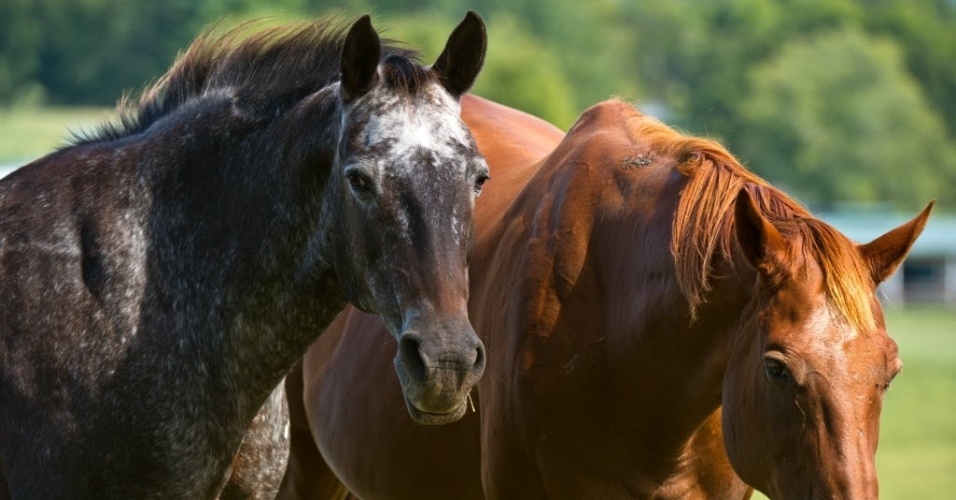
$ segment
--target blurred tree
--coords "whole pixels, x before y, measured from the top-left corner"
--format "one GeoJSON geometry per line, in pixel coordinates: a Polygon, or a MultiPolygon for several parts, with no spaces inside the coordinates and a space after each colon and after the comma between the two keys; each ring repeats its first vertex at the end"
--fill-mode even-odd
{"type": "Polygon", "coordinates": [[[39,32],[42,36],[34,50],[39,57],[39,66],[35,74],[36,82],[42,85],[51,103],[61,104],[105,104],[114,102],[123,89],[137,89],[157,77],[166,69],[180,49],[186,46],[206,20],[199,15],[199,8],[190,0],[171,0],[164,2],[152,2],[141,0],[33,0],[32,18],[20,19],[42,28],[39,32]]]}
{"type": "Polygon", "coordinates": [[[556,52],[523,30],[516,19],[503,15],[497,15],[493,31],[489,31],[489,45],[487,61],[474,90],[478,94],[501,103],[516,107],[549,121],[566,130],[583,110],[580,97],[575,95],[569,76],[564,73],[564,67],[559,61],[556,52]]]}
{"type": "Polygon", "coordinates": [[[908,68],[920,83],[928,98],[939,111],[941,116],[947,123],[950,137],[956,137],[956,2],[943,0],[870,0],[867,11],[867,25],[869,30],[893,37],[903,47],[908,68]]]}
{"type": "Polygon", "coordinates": [[[633,27],[634,39],[631,47],[644,88],[650,98],[668,104],[668,120],[695,133],[716,136],[733,151],[744,154],[759,171],[774,182],[784,181],[802,191],[803,198],[829,204],[840,198],[873,200],[878,197],[909,206],[928,196],[951,197],[952,167],[953,135],[941,126],[940,111],[947,109],[944,102],[956,105],[956,91],[938,92],[938,99],[921,85],[936,78],[939,89],[956,84],[956,76],[945,78],[956,67],[942,55],[956,50],[956,42],[924,51],[915,41],[932,39],[938,42],[956,32],[952,16],[956,6],[930,0],[870,2],[884,8],[871,9],[853,0],[719,0],[703,3],[688,0],[665,2],[633,2],[623,6],[623,22],[633,27]],[[846,52],[831,55],[824,46],[817,46],[829,65],[788,62],[793,48],[829,33],[852,30],[864,39],[863,30],[893,36],[873,51],[882,54],[854,63],[875,65],[882,78],[865,94],[841,97],[858,90],[827,79],[848,60],[863,55],[846,52]],[[827,98],[841,108],[844,122],[803,109],[816,99],[827,98]],[[754,78],[755,68],[790,68],[789,83],[771,91],[765,78],[773,71],[764,69],[761,78],[754,78]],[[921,169],[921,174],[900,182],[886,181],[902,174],[888,169],[892,159],[908,159],[907,168],[921,169]],[[917,71],[909,73],[914,51],[936,71],[924,79],[917,71]],[[853,142],[854,152],[823,153],[822,147],[829,140],[853,142]],[[786,121],[803,112],[810,114],[800,127],[786,121]],[[871,173],[885,184],[857,181],[871,173]],[[911,36],[898,35],[905,29],[894,32],[888,26],[907,26],[911,36]],[[927,22],[934,11],[946,11],[939,21],[927,22]],[[837,157],[854,164],[832,169],[837,157]],[[904,64],[899,50],[884,48],[901,44],[908,64],[904,64]],[[805,100],[794,103],[785,98],[787,91],[805,100]],[[908,142],[894,153],[882,150],[908,142]],[[882,27],[874,19],[893,19],[882,27]],[[933,28],[933,24],[949,27],[948,31],[933,28]],[[894,9],[910,13],[887,13],[894,9]],[[879,109],[878,118],[869,109],[879,109]]]}
{"type": "Polygon", "coordinates": [[[40,40],[41,30],[34,12],[36,6],[32,0],[6,0],[0,3],[0,106],[6,103],[34,103],[42,99],[42,87],[35,81],[35,74],[39,66],[39,54],[36,48],[40,40]]]}
{"type": "Polygon", "coordinates": [[[860,16],[854,0],[718,0],[711,2],[699,2],[692,0],[674,0],[669,2],[633,2],[624,7],[623,19],[631,28],[634,40],[631,46],[631,57],[638,62],[634,78],[643,80],[650,95],[671,105],[672,120],[695,133],[714,134],[734,146],[740,129],[738,106],[748,98],[748,69],[771,57],[788,39],[854,23],[860,16]]]}
{"type": "MultiPolygon", "coordinates": [[[[621,37],[626,28],[618,18],[621,2],[614,0],[591,0],[585,3],[578,0],[550,0],[546,2],[535,0],[433,0],[420,2],[414,11],[421,12],[437,11],[457,19],[470,9],[478,11],[485,19],[491,31],[498,30],[499,20],[507,24],[510,18],[526,39],[539,40],[539,48],[552,54],[552,63],[561,67],[556,69],[564,74],[573,89],[573,106],[577,112],[614,94],[634,97],[635,82],[627,77],[633,72],[627,70],[631,63],[623,57],[625,39],[621,37]]],[[[385,0],[396,5],[408,5],[402,0],[385,0]]]]}
{"type": "MultiPolygon", "coordinates": [[[[588,107],[615,94],[628,98],[636,97],[637,80],[632,79],[632,62],[624,56],[627,39],[620,36],[626,30],[617,17],[620,3],[612,0],[551,0],[544,2],[529,0],[486,0],[479,3],[482,12],[488,13],[489,30],[500,30],[499,22],[506,25],[508,18],[517,20],[515,34],[528,33],[530,39],[540,40],[539,46],[534,48],[540,54],[550,53],[541,61],[558,66],[557,71],[565,74],[572,89],[572,103],[576,115],[588,107]]],[[[517,39],[513,42],[500,38],[512,50],[521,50],[517,39]]]]}
{"type": "MultiPolygon", "coordinates": [[[[568,77],[564,74],[555,54],[536,39],[515,18],[502,14],[494,17],[495,23],[488,33],[489,38],[488,51],[485,64],[473,90],[477,94],[504,104],[517,107],[566,129],[578,116],[568,77]]],[[[458,20],[437,14],[391,17],[383,23],[385,36],[399,40],[422,51],[424,63],[429,63],[437,57],[458,20]]]]}
{"type": "Polygon", "coordinates": [[[900,48],[891,40],[869,36],[855,28],[844,28],[787,43],[777,54],[750,74],[752,94],[741,106],[743,125],[738,152],[755,171],[771,178],[797,193],[800,198],[818,206],[827,206],[842,201],[872,202],[894,200],[900,208],[917,208],[933,198],[956,202],[956,151],[947,139],[944,124],[928,106],[917,82],[906,72],[900,48]]]}
{"type": "Polygon", "coordinates": [[[468,8],[481,12],[490,30],[489,57],[475,91],[566,127],[584,108],[613,95],[663,105],[668,122],[695,133],[716,136],[732,150],[746,155],[771,181],[785,180],[825,202],[846,195],[861,199],[885,197],[913,204],[929,188],[923,169],[936,168],[936,190],[952,189],[951,156],[956,141],[956,4],[951,0],[674,0],[663,2],[607,0],[549,0],[417,0],[191,0],[0,0],[0,106],[46,100],[56,104],[106,104],[114,101],[124,89],[134,91],[159,76],[204,25],[226,17],[226,26],[251,17],[301,18],[340,12],[348,18],[368,11],[376,17],[376,26],[396,25],[390,36],[437,53],[447,34],[468,8]],[[864,179],[860,165],[870,165],[881,179],[893,179],[888,159],[919,161],[918,175],[895,182],[900,194],[864,179]],[[876,75],[866,88],[842,97],[850,87],[837,78],[846,67],[876,75]],[[786,58],[817,50],[826,70],[786,58]],[[828,40],[840,33],[841,53],[829,53],[813,40],[828,40]],[[838,105],[802,108],[826,96],[838,105]],[[811,186],[809,174],[831,175],[811,186]],[[847,149],[824,148],[828,141],[847,145],[847,149]],[[775,113],[800,122],[774,121],[775,113]]]}

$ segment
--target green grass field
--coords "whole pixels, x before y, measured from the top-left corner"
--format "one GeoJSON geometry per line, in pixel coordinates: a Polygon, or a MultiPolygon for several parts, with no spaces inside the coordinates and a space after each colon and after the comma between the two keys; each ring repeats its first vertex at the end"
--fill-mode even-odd
{"type": "MultiPolygon", "coordinates": [[[[882,497],[886,499],[947,499],[956,497],[956,310],[911,309],[904,311],[888,311],[887,318],[890,334],[897,340],[905,367],[890,389],[885,402],[878,459],[882,497]]],[[[69,132],[92,127],[110,117],[110,109],[44,109],[0,110],[0,164],[25,161],[41,156],[63,143],[69,132]]]]}
{"type": "Polygon", "coordinates": [[[881,430],[881,439],[877,457],[882,496],[888,499],[947,499],[956,497],[956,311],[932,309],[912,309],[904,311],[891,311],[886,314],[890,334],[898,342],[904,369],[894,382],[885,399],[881,430]]]}
{"type": "Polygon", "coordinates": [[[64,143],[72,132],[91,129],[113,115],[112,110],[107,108],[22,108],[6,109],[0,108],[0,165],[14,163],[25,163],[48,153],[64,143]]]}

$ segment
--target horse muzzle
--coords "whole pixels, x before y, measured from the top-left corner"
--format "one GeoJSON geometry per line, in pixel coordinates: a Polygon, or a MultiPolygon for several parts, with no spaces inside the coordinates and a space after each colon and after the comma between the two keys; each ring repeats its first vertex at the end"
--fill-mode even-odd
{"type": "Polygon", "coordinates": [[[438,425],[455,422],[464,415],[468,407],[468,396],[484,371],[486,357],[483,345],[467,321],[462,321],[457,328],[430,332],[419,329],[408,330],[399,337],[398,350],[394,362],[410,416],[419,424],[438,425]]]}

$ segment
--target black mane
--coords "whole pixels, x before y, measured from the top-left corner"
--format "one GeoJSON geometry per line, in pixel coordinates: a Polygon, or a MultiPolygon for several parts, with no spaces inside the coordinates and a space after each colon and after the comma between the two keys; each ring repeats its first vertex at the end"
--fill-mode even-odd
{"type": "MultiPolygon", "coordinates": [[[[260,22],[254,20],[220,33],[215,25],[200,34],[159,80],[141,93],[136,104],[127,94],[117,104],[118,121],[104,124],[92,133],[74,135],[70,145],[88,144],[119,139],[143,132],[156,122],[192,101],[220,90],[229,90],[240,103],[250,104],[251,108],[274,114],[293,105],[306,96],[338,80],[343,45],[349,24],[335,18],[323,18],[315,21],[294,23],[263,29],[249,36],[247,32],[260,22]]],[[[419,64],[417,51],[395,46],[394,42],[384,40],[382,55],[382,74],[387,85],[413,95],[433,76],[419,64]]]]}

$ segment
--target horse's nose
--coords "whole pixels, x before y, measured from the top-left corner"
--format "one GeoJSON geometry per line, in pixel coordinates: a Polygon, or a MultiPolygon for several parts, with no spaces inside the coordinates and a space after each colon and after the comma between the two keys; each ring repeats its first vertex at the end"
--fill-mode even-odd
{"type": "Polygon", "coordinates": [[[438,325],[433,324],[426,328],[421,325],[408,330],[399,337],[397,354],[395,364],[410,416],[419,423],[435,425],[453,422],[461,418],[466,412],[470,393],[484,371],[486,357],[484,347],[467,320],[463,318],[438,325]]]}
{"type": "Polygon", "coordinates": [[[412,384],[423,386],[433,386],[438,382],[438,386],[431,389],[436,392],[453,391],[465,384],[473,384],[483,373],[485,362],[484,346],[470,327],[464,332],[444,332],[428,335],[415,331],[405,332],[399,339],[399,354],[412,384]],[[456,373],[454,387],[441,387],[450,381],[437,374],[442,371],[456,373]]]}

